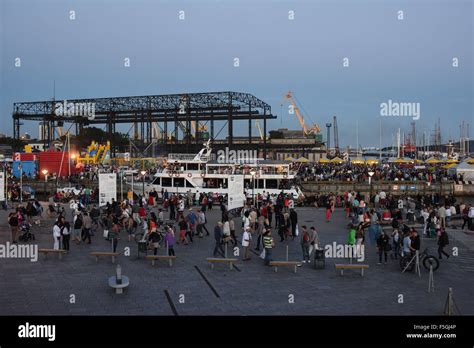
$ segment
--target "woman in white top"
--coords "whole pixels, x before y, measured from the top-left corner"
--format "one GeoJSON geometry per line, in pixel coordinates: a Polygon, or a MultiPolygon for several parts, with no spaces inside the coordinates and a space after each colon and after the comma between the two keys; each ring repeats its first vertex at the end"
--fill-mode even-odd
{"type": "Polygon", "coordinates": [[[61,237],[61,229],[60,225],[61,223],[62,222],[58,221],[54,224],[53,229],[53,240],[54,242],[53,249],[58,250],[59,250],[60,243],[61,237]]]}

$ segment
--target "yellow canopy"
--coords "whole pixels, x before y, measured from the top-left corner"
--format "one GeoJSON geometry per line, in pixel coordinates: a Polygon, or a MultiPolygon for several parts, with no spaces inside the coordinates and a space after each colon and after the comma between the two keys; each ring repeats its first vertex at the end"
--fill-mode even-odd
{"type": "Polygon", "coordinates": [[[436,164],[441,163],[441,161],[435,158],[431,158],[427,160],[426,159],[426,163],[432,164],[436,164]]]}
{"type": "Polygon", "coordinates": [[[328,163],[331,161],[329,159],[325,158],[320,158],[319,161],[319,163],[328,163]]]}
{"type": "Polygon", "coordinates": [[[304,157],[300,157],[299,159],[295,160],[295,162],[306,163],[307,163],[310,161],[304,157]]]}
{"type": "Polygon", "coordinates": [[[470,164],[474,164],[474,158],[471,158],[467,160],[467,163],[470,164]]]}
{"type": "Polygon", "coordinates": [[[448,169],[456,166],[458,164],[454,163],[450,163],[443,166],[444,169],[448,169]]]}
{"type": "Polygon", "coordinates": [[[336,163],[340,163],[344,162],[344,160],[338,157],[336,157],[332,159],[331,162],[336,163]]]}
{"type": "Polygon", "coordinates": [[[366,159],[366,163],[370,165],[371,164],[376,164],[380,161],[378,159],[374,158],[368,158],[370,159],[366,159]]]}
{"type": "Polygon", "coordinates": [[[294,161],[294,158],[290,156],[286,158],[285,157],[285,161],[294,161]]]}
{"type": "Polygon", "coordinates": [[[402,158],[398,158],[394,160],[391,162],[396,163],[410,163],[414,161],[410,159],[408,159],[402,158]]]}
{"type": "Polygon", "coordinates": [[[452,163],[456,164],[454,163],[458,163],[458,161],[454,159],[448,159],[444,162],[452,164],[452,163]]]}

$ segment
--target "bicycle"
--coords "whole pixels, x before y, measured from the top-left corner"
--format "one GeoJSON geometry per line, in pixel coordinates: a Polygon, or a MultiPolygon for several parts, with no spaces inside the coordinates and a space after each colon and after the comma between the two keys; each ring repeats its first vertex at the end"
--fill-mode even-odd
{"type": "MultiPolygon", "coordinates": [[[[435,272],[439,267],[439,260],[435,256],[428,254],[428,247],[423,252],[419,254],[419,262],[423,265],[425,269],[429,271],[431,267],[435,272]]],[[[415,257],[416,259],[416,254],[409,254],[411,255],[406,255],[401,258],[400,263],[400,267],[402,271],[413,271],[416,264],[415,257]]]]}

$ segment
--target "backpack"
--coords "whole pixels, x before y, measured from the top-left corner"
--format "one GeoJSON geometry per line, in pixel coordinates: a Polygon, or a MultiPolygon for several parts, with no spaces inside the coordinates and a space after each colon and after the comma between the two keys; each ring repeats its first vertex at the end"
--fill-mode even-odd
{"type": "Polygon", "coordinates": [[[305,242],[309,242],[310,240],[309,233],[307,232],[305,232],[303,236],[303,241],[305,242]]]}
{"type": "Polygon", "coordinates": [[[81,215],[78,215],[75,222],[74,223],[74,229],[81,229],[83,224],[82,217],[79,216],[81,215]]]}

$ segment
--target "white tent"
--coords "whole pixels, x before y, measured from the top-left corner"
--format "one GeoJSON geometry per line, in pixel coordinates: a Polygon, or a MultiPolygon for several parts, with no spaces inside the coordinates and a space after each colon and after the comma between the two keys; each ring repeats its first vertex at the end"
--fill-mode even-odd
{"type": "Polygon", "coordinates": [[[448,174],[452,175],[456,174],[457,175],[462,174],[463,176],[463,180],[468,181],[474,181],[474,165],[471,165],[465,161],[463,162],[462,162],[456,166],[448,169],[448,174]]]}

